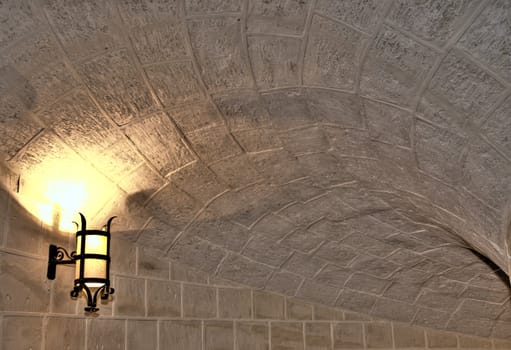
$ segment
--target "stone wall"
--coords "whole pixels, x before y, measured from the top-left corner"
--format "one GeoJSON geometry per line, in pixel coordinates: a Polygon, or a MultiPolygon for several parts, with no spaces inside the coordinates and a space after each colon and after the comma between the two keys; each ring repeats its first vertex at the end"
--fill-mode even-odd
{"type": "Polygon", "coordinates": [[[75,301],[68,297],[74,273],[72,268],[58,266],[56,281],[46,280],[47,244],[51,242],[68,246],[70,238],[60,237],[43,227],[20,207],[7,191],[1,190],[0,195],[0,350],[35,349],[217,349],[249,350],[254,349],[382,349],[428,348],[447,349],[511,349],[511,342],[475,337],[379,320],[359,314],[313,304],[276,294],[244,287],[216,278],[171,261],[156,252],[142,248],[122,239],[113,238],[113,285],[117,292],[108,303],[100,305],[99,316],[87,316],[83,315],[84,300],[75,301]]]}

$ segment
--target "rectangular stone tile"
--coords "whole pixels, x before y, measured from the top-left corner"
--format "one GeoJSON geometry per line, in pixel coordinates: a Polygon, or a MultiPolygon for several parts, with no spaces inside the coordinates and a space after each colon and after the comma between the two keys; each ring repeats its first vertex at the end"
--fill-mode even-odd
{"type": "Polygon", "coordinates": [[[50,317],[48,319],[45,331],[45,349],[57,349],[61,348],[83,350],[85,349],[85,327],[86,323],[85,319],[50,317]]]}
{"type": "Polygon", "coordinates": [[[275,292],[287,295],[295,295],[296,291],[302,282],[303,281],[303,277],[297,275],[286,271],[282,271],[272,274],[270,279],[266,284],[265,289],[275,292]]]}
{"type": "Polygon", "coordinates": [[[223,249],[216,247],[205,241],[197,237],[183,236],[178,241],[174,247],[169,251],[169,257],[174,261],[208,273],[213,273],[217,268],[217,267],[224,257],[226,253],[223,249]]]}
{"type": "Polygon", "coordinates": [[[266,280],[270,277],[271,269],[264,265],[256,263],[237,255],[229,255],[224,261],[221,266],[218,275],[223,278],[253,287],[260,288],[264,286],[266,280]]]}
{"type": "Polygon", "coordinates": [[[386,8],[390,2],[389,0],[369,0],[371,1],[360,0],[345,2],[334,0],[319,0],[316,6],[316,10],[323,15],[340,20],[364,31],[370,33],[374,31],[378,23],[383,16],[386,8]]]}
{"type": "Polygon", "coordinates": [[[425,334],[424,329],[416,327],[412,327],[405,325],[393,323],[394,344],[396,348],[425,348],[425,334]]]}
{"type": "Polygon", "coordinates": [[[101,56],[96,57],[79,65],[78,70],[84,79],[85,84],[91,87],[93,94],[101,105],[107,111],[117,124],[124,124],[133,118],[139,118],[155,110],[155,104],[146,86],[135,68],[130,61],[128,54],[126,50],[114,51],[101,56]]]}
{"type": "Polygon", "coordinates": [[[325,264],[326,266],[326,261],[304,254],[296,252],[286,262],[283,267],[288,270],[302,276],[313,277],[325,264]]]}
{"type": "Polygon", "coordinates": [[[186,14],[203,14],[207,13],[230,12],[239,12],[241,8],[240,0],[230,0],[226,1],[220,0],[210,1],[206,3],[199,0],[191,0],[186,2],[186,14]]]}
{"type": "Polygon", "coordinates": [[[214,100],[227,123],[228,129],[233,131],[252,130],[264,127],[270,128],[272,122],[268,112],[258,93],[252,90],[244,90],[234,93],[217,95],[213,96],[214,100]]]}
{"type": "Polygon", "coordinates": [[[88,319],[87,346],[87,350],[106,349],[112,349],[121,350],[125,348],[125,320],[107,319],[88,319]]]}
{"type": "Polygon", "coordinates": [[[201,321],[161,321],[160,326],[159,339],[160,349],[175,349],[198,350],[202,350],[201,321]]]}
{"type": "Polygon", "coordinates": [[[364,349],[363,329],[363,325],[360,323],[356,323],[345,322],[341,323],[334,323],[333,335],[334,349],[364,349]]]}
{"type": "Polygon", "coordinates": [[[114,307],[114,311],[115,315],[124,316],[145,316],[145,280],[140,278],[117,277],[115,282],[116,288],[114,307]]]}
{"type": "Polygon", "coordinates": [[[365,323],[364,325],[365,329],[366,345],[368,349],[384,349],[393,347],[392,330],[390,322],[374,322],[372,323],[365,323]]]}
{"type": "Polygon", "coordinates": [[[282,141],[284,148],[294,155],[299,155],[311,152],[318,152],[327,151],[330,147],[325,134],[321,128],[313,126],[288,131],[280,133],[279,136],[282,141]]]}
{"type": "Polygon", "coordinates": [[[197,270],[175,262],[171,262],[171,279],[178,281],[191,282],[201,284],[208,284],[208,275],[202,271],[197,270]]]}
{"type": "Polygon", "coordinates": [[[235,319],[250,319],[252,316],[252,298],[250,289],[226,288],[218,288],[218,302],[219,316],[220,318],[235,319]]]}
{"type": "Polygon", "coordinates": [[[360,312],[368,314],[371,310],[377,299],[375,296],[368,294],[358,292],[346,289],[340,293],[335,305],[339,307],[346,308],[352,310],[356,310],[360,312]]]}
{"type": "MultiPolygon", "coordinates": [[[[233,135],[237,141],[247,152],[251,152],[255,153],[263,151],[278,150],[282,147],[281,141],[276,132],[269,128],[259,128],[261,129],[243,130],[233,132],[233,135]]],[[[257,158],[252,157],[251,159],[261,159],[256,157],[257,158]]]]}
{"type": "Polygon", "coordinates": [[[216,298],[216,288],[203,286],[184,284],[183,287],[183,317],[204,318],[216,318],[217,313],[216,298]]]}
{"type": "MultiPolygon", "coordinates": [[[[51,291],[51,300],[50,309],[52,313],[63,314],[76,314],[78,304],[74,299],[70,297],[70,292],[74,286],[75,272],[74,268],[61,268],[57,273],[56,279],[52,282],[51,291]]],[[[115,284],[113,288],[116,288],[115,284]]]]}
{"type": "Polygon", "coordinates": [[[322,303],[322,304],[333,305],[336,299],[339,292],[338,288],[331,287],[327,285],[321,284],[311,280],[306,280],[301,286],[296,295],[299,298],[301,298],[311,302],[322,303]]]}
{"type": "MultiPolygon", "coordinates": [[[[142,64],[187,58],[188,56],[185,43],[183,28],[180,21],[170,19],[157,25],[139,26],[135,25],[131,29],[129,33],[133,47],[142,64]]],[[[126,24],[131,25],[132,21],[126,24]]]]}
{"type": "Polygon", "coordinates": [[[260,291],[254,291],[254,317],[261,319],[274,319],[281,320],[285,318],[285,297],[276,294],[260,291]]]}
{"type": "Polygon", "coordinates": [[[355,290],[357,290],[375,294],[380,294],[388,286],[389,282],[388,280],[374,277],[361,273],[354,273],[346,283],[345,287],[355,290]]]}
{"type": "Polygon", "coordinates": [[[2,224],[5,226],[6,235],[5,246],[11,248],[27,253],[40,254],[44,253],[46,256],[48,248],[45,245],[43,253],[42,240],[43,230],[38,219],[32,215],[18,203],[13,199],[10,204],[7,221],[2,224]]]}
{"type": "Polygon", "coordinates": [[[340,266],[347,266],[358,256],[352,249],[347,246],[345,246],[338,242],[332,241],[328,241],[323,245],[316,251],[315,256],[322,258],[340,266]]]}
{"type": "Polygon", "coordinates": [[[44,312],[48,312],[50,301],[50,283],[46,277],[46,261],[0,252],[0,272],[2,276],[2,287],[0,290],[0,310],[9,311],[44,312]]]}
{"type": "MultiPolygon", "coordinates": [[[[285,184],[300,177],[304,174],[297,160],[288,151],[281,149],[277,149],[271,151],[249,154],[249,158],[255,165],[262,176],[269,182],[273,184],[285,184]]],[[[278,142],[280,144],[280,140],[277,141],[271,134],[264,137],[272,137],[272,143],[278,142]]],[[[243,145],[243,140],[239,140],[243,145]]]]}
{"type": "Polygon", "coordinates": [[[463,349],[467,348],[468,349],[488,349],[492,348],[492,341],[489,339],[482,338],[464,335],[459,334],[461,335],[458,335],[459,347],[463,349]]]}
{"type": "Polygon", "coordinates": [[[171,172],[195,160],[194,156],[188,148],[166,113],[158,113],[149,117],[131,123],[124,128],[124,132],[137,146],[139,150],[155,167],[164,177],[171,172]]]}
{"type": "Polygon", "coordinates": [[[228,350],[233,349],[234,345],[234,341],[233,322],[219,321],[209,321],[204,323],[205,350],[228,350]]]}
{"type": "Polygon", "coordinates": [[[147,316],[152,317],[156,316],[159,317],[181,317],[181,287],[180,283],[169,281],[147,280],[147,316]]]}
{"type": "Polygon", "coordinates": [[[126,350],[140,350],[138,349],[156,350],[157,348],[158,337],[157,334],[157,320],[128,320],[127,327],[127,339],[126,350]]]}
{"type": "Polygon", "coordinates": [[[269,330],[268,323],[264,322],[236,322],[236,350],[269,350],[269,330]]]}
{"type": "Polygon", "coordinates": [[[298,350],[304,350],[304,344],[302,323],[296,322],[271,322],[271,338],[272,350],[287,350],[291,349],[298,350]]]}
{"type": "Polygon", "coordinates": [[[295,86],[299,84],[298,69],[301,40],[296,38],[269,36],[248,36],[248,47],[252,65],[258,88],[264,90],[284,86],[295,86]]]}
{"type": "Polygon", "coordinates": [[[218,177],[222,181],[232,188],[240,188],[263,179],[246,155],[236,155],[234,157],[217,162],[211,165],[211,169],[218,177]]]}
{"type": "Polygon", "coordinates": [[[259,235],[257,235],[250,240],[244,249],[242,253],[244,255],[259,262],[277,267],[281,265],[289,257],[293,250],[287,247],[280,245],[276,240],[259,235]]]}
{"type": "Polygon", "coordinates": [[[305,325],[305,350],[332,350],[333,341],[332,341],[330,329],[331,326],[330,323],[311,323],[307,322],[305,325]]]}
{"type": "Polygon", "coordinates": [[[199,156],[204,162],[209,163],[240,154],[242,151],[231,135],[228,129],[222,126],[213,127],[196,130],[187,133],[187,136],[199,156]]]}
{"type": "Polygon", "coordinates": [[[319,272],[314,278],[317,282],[326,284],[340,288],[342,288],[348,280],[354,271],[349,268],[339,267],[335,265],[329,264],[319,272]]]}
{"type": "Polygon", "coordinates": [[[308,230],[304,228],[298,228],[290,234],[285,237],[282,241],[282,245],[284,245],[304,253],[308,253],[315,249],[321,243],[326,239],[326,235],[319,232],[308,230]]]}
{"type": "Polygon", "coordinates": [[[342,321],[344,318],[344,313],[342,310],[321,305],[317,304],[313,304],[314,321],[315,320],[319,320],[338,321],[342,321]]]}
{"type": "Polygon", "coordinates": [[[47,15],[68,56],[73,60],[78,60],[83,57],[104,52],[106,48],[110,49],[120,47],[123,40],[112,19],[115,15],[115,7],[111,4],[100,1],[88,2],[80,2],[66,6],[59,1],[45,3],[44,8],[47,15]],[[84,24],[83,14],[88,14],[84,24]]]}
{"type": "Polygon", "coordinates": [[[144,276],[155,277],[165,279],[169,279],[170,275],[170,262],[168,258],[160,256],[160,252],[140,247],[139,247],[138,251],[137,268],[137,274],[140,276],[144,276]]]}
{"type": "Polygon", "coordinates": [[[290,320],[312,320],[313,316],[313,307],[311,304],[305,303],[295,300],[286,298],[286,318],[290,320]]]}
{"type": "Polygon", "coordinates": [[[314,16],[312,22],[307,48],[305,55],[303,82],[308,85],[322,86],[348,90],[354,87],[357,72],[353,67],[355,66],[362,49],[365,46],[366,36],[359,32],[347,26],[319,16],[314,16]]]}
{"type": "Polygon", "coordinates": [[[413,305],[406,303],[398,301],[385,298],[378,298],[374,307],[371,313],[373,316],[385,319],[391,319],[395,321],[410,322],[413,318],[416,312],[417,308],[413,305]]]}
{"type": "Polygon", "coordinates": [[[455,334],[431,330],[427,330],[426,335],[428,348],[455,348],[458,346],[458,342],[457,338],[455,334]]]}
{"type": "Polygon", "coordinates": [[[41,317],[8,316],[5,316],[0,324],[2,327],[2,337],[0,340],[1,349],[17,350],[30,349],[40,349],[42,340],[42,329],[43,321],[41,317]]]}
{"type": "Polygon", "coordinates": [[[438,54],[429,48],[422,45],[386,26],[378,35],[368,52],[368,57],[364,64],[361,78],[360,87],[362,92],[376,98],[396,103],[400,105],[407,106],[411,104],[420,86],[420,82],[424,79],[429,70],[433,65],[438,54]]]}
{"type": "Polygon", "coordinates": [[[118,273],[128,275],[136,275],[136,246],[131,242],[127,240],[123,239],[117,239],[113,237],[111,239],[111,273],[118,273]]]}
{"type": "Polygon", "coordinates": [[[310,4],[306,1],[300,2],[295,2],[277,1],[270,3],[265,3],[263,0],[251,1],[248,10],[248,32],[263,33],[300,34],[303,30],[305,25],[305,21],[310,4]]]}

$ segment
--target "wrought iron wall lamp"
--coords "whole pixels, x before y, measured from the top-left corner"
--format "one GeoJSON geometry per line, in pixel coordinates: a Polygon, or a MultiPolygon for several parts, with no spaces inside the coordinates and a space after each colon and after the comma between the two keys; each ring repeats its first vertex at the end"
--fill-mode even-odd
{"type": "Polygon", "coordinates": [[[49,258],[48,263],[47,278],[51,280],[55,279],[57,265],[64,264],[75,264],[75,274],[74,287],[70,293],[71,297],[77,298],[83,290],[87,298],[87,306],[84,310],[87,312],[97,312],[97,298],[99,294],[102,300],[107,300],[110,295],[114,293],[114,289],[110,287],[110,230],[111,222],[116,217],[111,217],[108,221],[103,230],[87,230],[86,225],[86,220],[83,214],[79,212],[81,219],[81,229],[76,232],[76,251],[69,253],[64,248],[53,245],[49,245],[49,258]]]}

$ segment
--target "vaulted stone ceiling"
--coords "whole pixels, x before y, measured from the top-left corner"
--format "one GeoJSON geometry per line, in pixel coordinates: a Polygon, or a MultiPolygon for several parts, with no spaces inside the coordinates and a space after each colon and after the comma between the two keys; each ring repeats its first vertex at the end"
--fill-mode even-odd
{"type": "Polygon", "coordinates": [[[51,174],[55,164],[73,164],[97,184],[103,198],[92,213],[98,220],[115,213],[120,216],[117,233],[144,246],[162,250],[173,259],[231,281],[395,320],[487,336],[511,337],[510,272],[509,204],[511,179],[511,2],[501,1],[266,0],[108,1],[9,1],[0,3],[0,145],[5,165],[27,185],[43,175],[51,174]]]}

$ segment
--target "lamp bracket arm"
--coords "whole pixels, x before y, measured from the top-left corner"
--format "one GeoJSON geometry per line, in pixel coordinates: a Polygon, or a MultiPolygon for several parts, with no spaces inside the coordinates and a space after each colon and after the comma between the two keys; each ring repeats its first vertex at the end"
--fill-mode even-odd
{"type": "Polygon", "coordinates": [[[56,270],[56,266],[62,264],[76,264],[75,256],[76,252],[75,251],[68,253],[66,249],[55,245],[50,245],[49,248],[48,263],[47,278],[51,280],[55,280],[56,270]]]}

